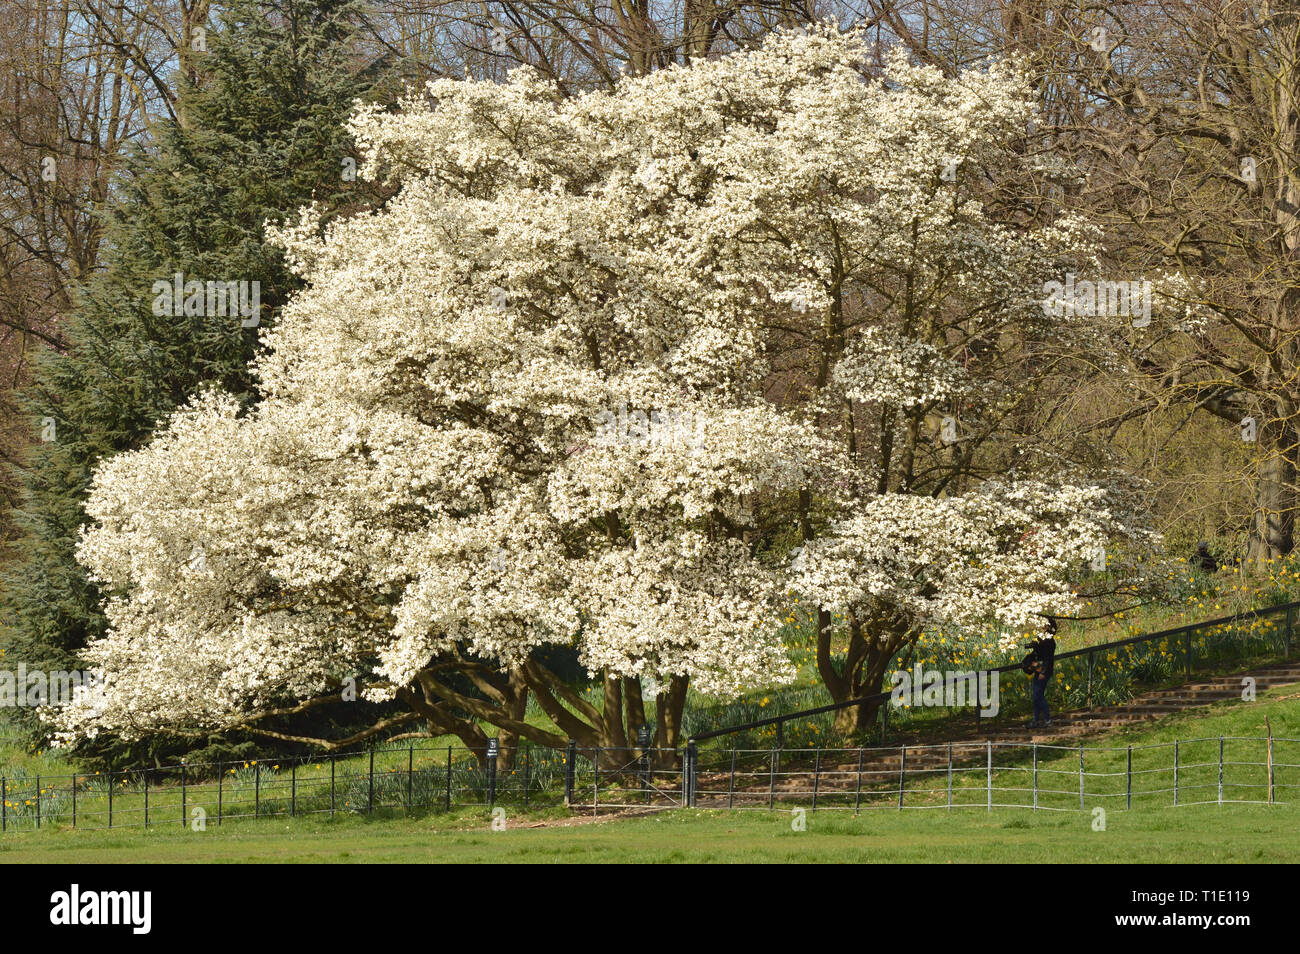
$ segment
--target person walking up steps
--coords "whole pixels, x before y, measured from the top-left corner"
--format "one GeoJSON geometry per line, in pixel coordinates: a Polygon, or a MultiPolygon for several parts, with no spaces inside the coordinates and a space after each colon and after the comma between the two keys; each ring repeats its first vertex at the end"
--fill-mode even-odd
{"type": "Polygon", "coordinates": [[[1045,635],[1031,644],[1031,650],[1022,663],[1022,670],[1031,678],[1031,698],[1033,709],[1033,717],[1027,727],[1034,728],[1051,726],[1051,713],[1046,697],[1047,684],[1054,671],[1056,620],[1052,617],[1048,617],[1045,635]]]}
{"type": "Polygon", "coordinates": [[[1212,574],[1217,572],[1219,568],[1218,560],[1209,552],[1207,542],[1202,541],[1198,544],[1195,556],[1193,557],[1192,564],[1204,572],[1212,574]]]}

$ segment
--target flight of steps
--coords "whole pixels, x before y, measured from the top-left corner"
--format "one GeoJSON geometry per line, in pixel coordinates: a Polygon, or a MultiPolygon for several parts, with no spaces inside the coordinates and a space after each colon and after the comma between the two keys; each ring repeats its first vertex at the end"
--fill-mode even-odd
{"type": "Polygon", "coordinates": [[[1115,729],[1221,701],[1242,698],[1245,676],[1254,677],[1256,692],[1279,686],[1300,683],[1300,662],[1286,662],[1272,666],[1228,676],[1214,677],[1172,688],[1151,691],[1116,706],[1096,706],[1072,710],[1054,719],[1051,727],[1036,729],[1010,724],[984,736],[998,740],[1022,739],[1044,742],[1077,737],[1115,729]]]}
{"type": "MultiPolygon", "coordinates": [[[[1253,676],[1257,693],[1276,686],[1300,684],[1300,661],[1291,661],[1227,676],[1211,677],[1173,688],[1149,691],[1121,705],[1080,708],[1054,717],[1051,727],[1031,729],[1022,723],[994,723],[982,732],[958,731],[950,738],[929,738],[924,741],[903,733],[891,747],[866,748],[861,766],[868,781],[880,781],[900,771],[904,749],[908,774],[946,768],[948,761],[947,743],[952,743],[954,764],[979,760],[984,743],[1038,743],[1044,745],[1077,745],[1085,738],[1221,701],[1242,698],[1244,677],[1253,676]]],[[[746,775],[735,784],[716,771],[701,769],[699,807],[716,807],[726,801],[748,806],[763,801],[771,790],[779,801],[785,793],[808,793],[814,785],[812,772],[782,764],[775,785],[758,773],[746,775]]],[[[857,786],[857,752],[835,749],[825,755],[815,787],[827,794],[849,791],[857,786]]]]}

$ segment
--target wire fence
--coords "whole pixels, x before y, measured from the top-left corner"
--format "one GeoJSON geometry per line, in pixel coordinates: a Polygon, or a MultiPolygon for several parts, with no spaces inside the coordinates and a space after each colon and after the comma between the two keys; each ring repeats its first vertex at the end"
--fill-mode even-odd
{"type": "Polygon", "coordinates": [[[53,776],[12,775],[0,778],[0,832],[62,827],[93,829],[220,825],[238,819],[342,814],[382,816],[510,806],[519,809],[565,807],[574,812],[673,808],[850,810],[921,808],[1021,808],[1049,811],[1121,810],[1207,804],[1286,804],[1300,791],[1300,739],[1223,736],[1124,747],[988,741],[890,747],[798,749],[683,749],[524,746],[514,752],[449,746],[383,747],[358,755],[181,765],[145,770],[53,776]]]}
{"type": "Polygon", "coordinates": [[[763,809],[798,807],[859,811],[884,808],[1024,808],[1055,811],[1083,811],[1213,804],[1280,804],[1300,791],[1300,739],[1226,736],[1122,747],[986,741],[848,749],[714,749],[702,754],[694,745],[687,748],[687,806],[704,808],[763,809]]]}
{"type": "MultiPolygon", "coordinates": [[[[361,753],[179,765],[108,772],[43,776],[18,770],[0,779],[0,833],[60,825],[85,828],[220,825],[227,820],[280,816],[411,813],[509,805],[525,809],[565,806],[573,810],[698,807],[756,808],[805,803],[812,808],[948,807],[1023,807],[1048,810],[1079,810],[1123,799],[1122,807],[1240,802],[1278,803],[1300,784],[1295,739],[1223,737],[1119,748],[988,741],[849,748],[788,748],[781,727],[791,720],[890,698],[884,693],[696,734],[681,751],[640,747],[523,746],[504,752],[496,739],[484,746],[381,745],[361,753]],[[753,730],[774,727],[774,747],[748,746],[753,730]],[[731,736],[731,747],[711,746],[702,756],[697,741],[731,736]]],[[[1076,703],[1087,704],[1115,678],[1160,685],[1190,677],[1194,670],[1265,658],[1287,659],[1294,649],[1295,602],[1057,654],[1055,682],[1078,686],[1076,703]]],[[[887,735],[890,706],[880,705],[880,742],[887,735]]]]}
{"type": "Polygon", "coordinates": [[[447,811],[468,807],[568,808],[594,811],[683,805],[682,754],[653,748],[561,747],[524,746],[505,753],[491,739],[487,747],[383,746],[362,753],[178,765],[147,769],[52,776],[17,774],[0,778],[0,833],[64,826],[79,828],[144,828],[181,825],[199,828],[236,819],[309,815],[389,815],[447,811]]]}

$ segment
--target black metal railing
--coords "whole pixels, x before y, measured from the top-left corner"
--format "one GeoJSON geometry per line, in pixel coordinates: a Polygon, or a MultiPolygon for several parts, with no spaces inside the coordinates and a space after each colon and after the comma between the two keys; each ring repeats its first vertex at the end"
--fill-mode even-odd
{"type": "Polygon", "coordinates": [[[680,806],[686,799],[680,752],[650,748],[521,746],[509,753],[490,743],[486,748],[411,744],[404,746],[381,746],[357,753],[182,764],[144,769],[55,775],[18,773],[0,776],[0,832],[63,826],[95,828],[186,826],[201,829],[236,819],[349,813],[367,815],[449,811],[467,807],[527,809],[566,806],[575,811],[680,806]]]}
{"type": "MultiPolygon", "coordinates": [[[[1183,676],[1189,679],[1198,665],[1194,633],[1209,632],[1226,627],[1239,630],[1243,621],[1283,619],[1272,639],[1250,634],[1235,640],[1238,650],[1237,659],[1253,656],[1272,655],[1288,659],[1292,653],[1295,616],[1300,602],[1291,602],[1091,646],[1055,654],[1055,679],[1060,684],[1072,660],[1086,660],[1083,700],[1085,706],[1092,706],[1098,668],[1097,661],[1099,654],[1114,653],[1133,647],[1167,643],[1174,638],[1181,648],[1181,669],[1183,676]]],[[[888,728],[890,691],[886,691],[694,734],[689,741],[697,743],[730,735],[774,726],[776,730],[776,748],[784,748],[784,727],[786,723],[844,709],[866,705],[877,705],[880,715],[880,741],[884,743],[888,728]]],[[[989,673],[1019,672],[1020,662],[973,671],[977,680],[989,673]]],[[[1225,652],[1204,653],[1199,664],[1226,660],[1225,652]]],[[[977,721],[982,717],[976,705],[975,714],[977,721]]]]}

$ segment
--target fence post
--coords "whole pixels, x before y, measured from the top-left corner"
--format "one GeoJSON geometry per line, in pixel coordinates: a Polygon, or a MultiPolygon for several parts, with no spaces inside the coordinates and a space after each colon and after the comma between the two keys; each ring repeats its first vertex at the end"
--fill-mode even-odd
{"type": "Polygon", "coordinates": [[[523,786],[524,806],[525,810],[529,807],[531,778],[531,748],[525,744],[524,751],[524,775],[523,786]]]}
{"type": "MultiPolygon", "coordinates": [[[[75,830],[76,825],[77,811],[77,774],[73,772],[72,779],[72,826],[75,830]]],[[[1271,743],[1270,745],[1270,753],[1271,751],[1271,743]]],[[[1271,784],[1270,791],[1271,793],[1271,784]]]]}
{"type": "Polygon", "coordinates": [[[223,763],[219,760],[217,764],[218,784],[218,814],[217,821],[219,827],[222,822],[222,813],[223,791],[224,786],[223,763]]]}
{"type": "Polygon", "coordinates": [[[737,750],[733,747],[731,758],[729,783],[728,798],[728,809],[734,808],[734,789],[737,754],[737,750]]]}
{"type": "Polygon", "coordinates": [[[855,815],[859,813],[860,809],[863,756],[863,748],[860,746],[858,755],[855,798],[855,815]]]}
{"type": "MultiPolygon", "coordinates": [[[[149,824],[149,777],[147,771],[144,774],[144,826],[147,831],[149,824]]],[[[39,801],[38,806],[39,809],[39,801]]]]}
{"type": "Polygon", "coordinates": [[[1094,677],[1095,657],[1095,652],[1089,652],[1087,657],[1088,663],[1088,673],[1086,695],[1086,705],[1091,708],[1092,702],[1092,690],[1094,677]]]}
{"type": "Polygon", "coordinates": [[[644,802],[649,803],[651,799],[651,779],[650,774],[651,762],[648,748],[650,743],[648,727],[643,724],[637,734],[637,748],[639,752],[637,759],[637,771],[638,781],[644,802]]]}
{"type": "Polygon", "coordinates": [[[1268,801],[1270,805],[1274,803],[1274,768],[1273,739],[1271,731],[1271,725],[1266,717],[1267,741],[1268,801]]]}
{"type": "Polygon", "coordinates": [[[113,789],[112,774],[111,770],[108,774],[108,828],[111,829],[113,821],[113,789]]]}
{"type": "Polygon", "coordinates": [[[777,769],[778,755],[779,750],[776,748],[771,749],[770,761],[769,784],[769,810],[774,809],[774,792],[775,778],[777,769]]]}
{"type": "Polygon", "coordinates": [[[411,812],[413,805],[413,742],[411,742],[408,751],[408,774],[407,797],[407,812],[411,812]]]}
{"type": "Polygon", "coordinates": [[[335,817],[336,807],[336,768],[337,756],[333,754],[330,755],[331,774],[330,778],[331,782],[330,791],[330,808],[331,818],[335,817]]]}
{"type": "Polygon", "coordinates": [[[698,750],[697,746],[694,740],[688,742],[688,753],[690,766],[689,777],[689,803],[688,807],[696,807],[696,801],[698,750]]]}
{"type": "Polygon", "coordinates": [[[1033,809],[1037,810],[1038,804],[1038,767],[1037,742],[1032,742],[1032,759],[1033,773],[1032,777],[1033,793],[1033,809]]]}
{"type": "MultiPolygon", "coordinates": [[[[594,750],[593,759],[593,815],[598,814],[599,771],[599,761],[601,750],[601,746],[596,746],[594,750]]],[[[689,756],[689,747],[683,755],[683,807],[689,807],[689,786],[688,782],[689,774],[688,768],[689,756]]]]}
{"type": "Polygon", "coordinates": [[[577,757],[577,743],[570,738],[568,752],[564,757],[564,805],[573,805],[573,762],[577,757]]]}
{"type": "Polygon", "coordinates": [[[187,823],[187,779],[185,762],[182,759],[181,766],[181,790],[182,798],[181,802],[182,810],[182,828],[186,827],[187,823]]]}
{"type": "Polygon", "coordinates": [[[820,765],[822,750],[818,749],[815,757],[814,780],[814,784],[812,796],[812,811],[816,810],[817,797],[819,788],[820,765]]]}
{"type": "Polygon", "coordinates": [[[986,782],[986,804],[987,811],[991,812],[992,802],[992,747],[991,740],[986,740],[986,746],[987,758],[986,763],[987,767],[986,782]]]}
{"type": "Polygon", "coordinates": [[[948,742],[947,749],[947,808],[950,810],[952,806],[952,744],[948,742]]]}
{"type": "Polygon", "coordinates": [[[445,807],[449,813],[452,803],[452,774],[453,764],[452,745],[449,743],[447,753],[446,777],[445,807]]]}
{"type": "Polygon", "coordinates": [[[254,761],[255,779],[255,818],[260,816],[260,762],[254,761]]]}
{"type": "Polygon", "coordinates": [[[7,779],[0,776],[0,832],[7,831],[7,779]]]}
{"type": "MultiPolygon", "coordinates": [[[[39,773],[36,777],[36,789],[35,793],[36,809],[36,826],[39,831],[41,825],[41,798],[40,777],[39,773]]],[[[147,826],[147,799],[146,801],[146,828],[147,826]]]]}
{"type": "Polygon", "coordinates": [[[569,739],[566,760],[565,787],[565,806],[571,805],[573,799],[575,778],[576,740],[569,739]]]}
{"type": "Polygon", "coordinates": [[[900,811],[904,806],[904,798],[906,771],[906,745],[900,748],[900,785],[898,806],[900,811]]]}
{"type": "Polygon", "coordinates": [[[1219,805],[1222,805],[1223,797],[1224,756],[1224,737],[1220,735],[1219,740],[1218,771],[1218,791],[1217,800],[1219,805]]]}
{"type": "Polygon", "coordinates": [[[374,758],[375,750],[373,742],[369,751],[369,772],[368,795],[368,807],[367,814],[372,816],[374,804],[374,758]]]}
{"type": "Polygon", "coordinates": [[[1131,809],[1132,781],[1132,745],[1127,746],[1127,763],[1126,786],[1126,808],[1131,809]]]}
{"type": "Polygon", "coordinates": [[[295,817],[296,813],[296,775],[297,761],[292,761],[291,766],[291,817],[295,817]]]}
{"type": "Polygon", "coordinates": [[[693,797],[691,785],[693,765],[694,745],[692,741],[688,740],[687,745],[683,752],[682,764],[683,780],[683,795],[682,799],[683,807],[691,807],[693,797]]]}
{"type": "Polygon", "coordinates": [[[494,738],[487,741],[486,759],[487,763],[487,795],[489,808],[494,806],[495,800],[499,745],[498,739],[494,738]]]}
{"type": "Polygon", "coordinates": [[[1174,778],[1174,805],[1177,806],[1179,802],[1179,751],[1180,745],[1179,740],[1175,740],[1174,755],[1174,766],[1173,770],[1174,778]]]}
{"type": "Polygon", "coordinates": [[[1084,757],[1084,747],[1080,743],[1079,750],[1079,781],[1080,811],[1085,810],[1085,780],[1084,757]]]}
{"type": "Polygon", "coordinates": [[[689,781],[690,771],[691,740],[688,740],[687,745],[681,751],[681,806],[685,808],[690,806],[690,785],[689,781]]]}

